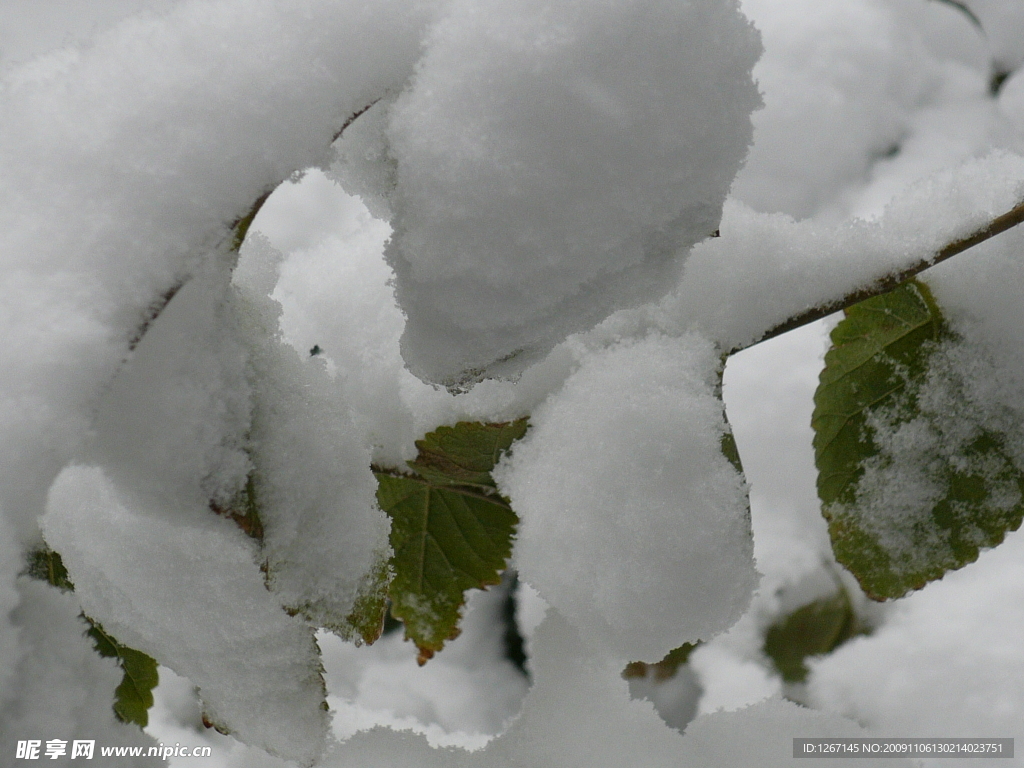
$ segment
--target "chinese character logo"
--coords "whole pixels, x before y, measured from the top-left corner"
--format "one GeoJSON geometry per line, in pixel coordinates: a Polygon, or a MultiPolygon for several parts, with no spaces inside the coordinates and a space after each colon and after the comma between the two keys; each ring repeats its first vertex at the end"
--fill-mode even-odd
{"type": "Polygon", "coordinates": [[[72,746],[71,758],[74,759],[78,757],[82,757],[86,759],[93,759],[95,744],[95,740],[74,740],[72,746]]]}
{"type": "Polygon", "coordinates": [[[39,759],[40,755],[41,740],[19,740],[17,744],[16,759],[39,759]]]}

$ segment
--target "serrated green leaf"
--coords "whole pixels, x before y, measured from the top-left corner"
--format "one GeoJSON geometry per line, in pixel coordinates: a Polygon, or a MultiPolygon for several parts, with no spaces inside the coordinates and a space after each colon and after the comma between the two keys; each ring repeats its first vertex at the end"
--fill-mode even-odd
{"type": "Polygon", "coordinates": [[[60,555],[45,545],[30,552],[27,557],[27,565],[24,574],[36,579],[44,581],[63,591],[74,591],[74,585],[70,579],[68,572],[62,561],[60,555]]]}
{"type": "Polygon", "coordinates": [[[416,460],[408,463],[410,468],[420,476],[437,486],[475,486],[485,489],[494,489],[494,482],[490,474],[503,452],[526,433],[527,419],[521,419],[513,422],[491,424],[472,422],[461,422],[453,427],[440,427],[415,443],[420,453],[416,460]]]}
{"type": "MultiPolygon", "coordinates": [[[[89,626],[86,635],[92,640],[94,648],[101,657],[116,659],[124,674],[121,682],[115,690],[114,713],[120,721],[145,727],[148,723],[148,710],[154,703],[152,691],[159,682],[157,662],[146,654],[121,644],[106,632],[98,622],[81,613],[81,617],[89,626]]],[[[44,546],[29,553],[25,574],[47,582],[63,591],[74,591],[74,586],[59,554],[44,546]]]]}
{"type": "Polygon", "coordinates": [[[784,681],[791,683],[803,682],[809,671],[805,663],[807,658],[829,653],[856,635],[861,632],[847,592],[842,589],[835,594],[803,606],[769,627],[766,633],[764,651],[772,660],[784,681]]]}
{"type": "Polygon", "coordinates": [[[464,422],[436,430],[417,443],[421,454],[408,465],[413,474],[377,469],[379,506],[392,518],[391,536],[393,577],[389,589],[392,614],[404,623],[407,638],[413,640],[419,649],[421,665],[457,634],[465,590],[498,584],[512,550],[512,543],[518,519],[507,501],[496,492],[490,472],[503,452],[527,430],[526,420],[495,425],[464,422]]]}
{"type": "Polygon", "coordinates": [[[941,319],[932,311],[921,284],[909,283],[904,287],[852,307],[832,333],[832,349],[827,353],[816,394],[812,425],[815,432],[814,445],[819,473],[817,483],[820,497],[826,507],[836,501],[850,504],[854,501],[856,481],[863,472],[862,461],[876,452],[866,426],[866,416],[871,410],[889,402],[906,388],[908,381],[919,380],[927,370],[926,342],[940,339],[942,331],[941,319]]]}
{"type": "Polygon", "coordinates": [[[944,412],[921,410],[920,399],[925,386],[935,378],[944,350],[960,341],[946,324],[926,285],[914,280],[889,293],[855,305],[834,330],[817,392],[812,423],[819,492],[837,560],[854,574],[867,594],[877,600],[898,597],[976,559],[981,548],[995,545],[1022,523],[1024,480],[996,433],[980,429],[958,449],[956,456],[932,461],[927,474],[937,491],[922,497],[909,511],[873,507],[868,502],[867,469],[900,471],[899,457],[882,451],[878,425],[884,423],[888,432],[912,423],[937,435],[950,434],[971,406],[965,402],[944,412]]]}
{"type": "Polygon", "coordinates": [[[91,638],[98,653],[104,657],[116,658],[124,674],[121,682],[115,690],[115,700],[113,706],[116,717],[123,722],[136,724],[144,728],[148,723],[148,710],[153,704],[154,700],[152,692],[159,682],[158,670],[156,661],[144,653],[123,645],[105,631],[99,623],[84,616],[90,627],[85,633],[91,638]]]}

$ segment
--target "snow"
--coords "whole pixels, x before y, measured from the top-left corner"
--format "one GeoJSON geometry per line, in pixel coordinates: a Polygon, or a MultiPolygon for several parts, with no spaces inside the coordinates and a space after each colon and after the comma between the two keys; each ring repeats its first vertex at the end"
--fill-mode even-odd
{"type": "Polygon", "coordinates": [[[525,675],[506,658],[501,614],[508,596],[507,586],[472,592],[462,625],[462,633],[428,664],[421,667],[416,663],[417,651],[411,642],[404,641],[401,630],[393,632],[371,646],[358,647],[326,635],[320,636],[335,734],[340,740],[379,725],[422,733],[432,746],[457,746],[479,750],[518,714],[530,684],[525,675]]]}
{"type": "Polygon", "coordinates": [[[721,227],[722,236],[695,246],[676,291],[665,299],[654,321],[675,328],[697,327],[726,349],[742,348],[758,340],[765,331],[802,311],[840,298],[854,287],[870,287],[886,274],[929,260],[943,246],[964,237],[1010,209],[1024,197],[1024,156],[994,151],[986,156],[945,170],[904,188],[876,222],[855,219],[836,225],[812,219],[797,221],[784,214],[757,213],[737,201],[727,204],[721,227]]]}
{"type": "MultiPolygon", "coordinates": [[[[812,732],[820,736],[862,736],[865,732],[854,723],[836,715],[811,711],[789,702],[770,700],[735,713],[716,713],[699,718],[690,725],[685,738],[664,726],[650,704],[625,698],[626,683],[614,674],[615,663],[580,656],[577,650],[582,638],[553,610],[537,631],[535,661],[537,680],[526,699],[523,714],[483,752],[431,751],[422,737],[389,738],[380,730],[360,734],[335,753],[340,760],[329,760],[326,765],[339,768],[358,765],[370,768],[381,765],[522,767],[540,765],[556,765],[571,768],[611,768],[629,763],[642,754],[646,766],[681,766],[689,768],[712,765],[747,766],[782,766],[791,764],[793,735],[812,732]]],[[[868,760],[861,764],[906,766],[908,761],[868,760]]],[[[840,760],[817,762],[840,765],[840,760]]]]}
{"type": "MultiPolygon", "coordinates": [[[[881,155],[902,141],[912,109],[939,85],[936,68],[916,28],[901,24],[897,16],[898,3],[875,0],[827,5],[811,0],[795,0],[779,10],[771,0],[744,0],[742,7],[760,29],[767,49],[777,53],[764,57],[755,68],[754,74],[765,95],[765,108],[754,115],[755,138],[750,157],[732,190],[734,195],[758,211],[786,213],[801,219],[815,213],[866,172],[874,156],[881,155]]],[[[976,35],[964,21],[956,33],[968,39],[976,35]]]]}
{"type": "Polygon", "coordinates": [[[585,330],[615,309],[656,299],[673,278],[688,247],[716,230],[724,197],[750,143],[749,113],[760,104],[749,71],[761,50],[756,33],[730,0],[618,2],[463,0],[451,3],[442,20],[434,27],[412,83],[391,108],[387,136],[397,168],[392,203],[395,231],[386,255],[396,274],[397,298],[408,318],[401,349],[411,371],[425,380],[457,387],[493,374],[514,375],[541,357],[571,332],[585,330]]]}
{"type": "Polygon", "coordinates": [[[326,730],[320,663],[312,631],[299,620],[287,616],[266,589],[245,536],[229,521],[208,514],[206,526],[181,524],[166,510],[156,509],[118,489],[99,467],[73,466],[64,470],[53,485],[43,526],[48,542],[62,553],[84,611],[122,643],[147,653],[188,678],[197,686],[210,721],[230,728],[243,741],[295,759],[301,765],[310,765],[320,753],[326,730]]]}
{"type": "MultiPolygon", "coordinates": [[[[17,650],[6,649],[5,659],[18,659],[17,673],[3,681],[4,700],[0,707],[0,736],[5,746],[2,765],[15,765],[14,746],[18,740],[58,738],[66,740],[93,739],[100,743],[149,746],[157,742],[137,728],[115,721],[112,706],[114,691],[124,674],[113,659],[101,658],[92,647],[92,641],[84,635],[89,626],[80,618],[78,603],[73,596],[23,577],[16,585],[23,601],[9,616],[18,634],[17,650]]],[[[142,758],[122,763],[133,768],[149,768],[159,764],[159,760],[142,758]]]]}
{"type": "MultiPolygon", "coordinates": [[[[720,712],[699,718],[689,727],[678,758],[682,763],[696,766],[725,765],[741,768],[768,766],[782,768],[792,766],[793,756],[792,750],[793,740],[812,732],[816,738],[864,737],[869,734],[851,721],[830,713],[813,711],[775,697],[734,712],[720,712]]],[[[888,758],[857,758],[857,765],[894,766],[909,768],[913,763],[908,760],[888,758]]],[[[813,761],[818,765],[840,768],[849,762],[844,758],[823,758],[813,761]]]]}
{"type": "Polygon", "coordinates": [[[18,537],[30,541],[48,483],[75,453],[99,393],[124,357],[150,305],[189,275],[204,256],[226,238],[225,226],[243,215],[257,197],[297,170],[326,161],[329,140],[348,116],[407,75],[417,52],[424,16],[403,2],[355,4],[356,16],[339,12],[330,3],[223,2],[181,2],[167,16],[137,15],[97,36],[88,48],[69,48],[10,71],[0,89],[4,107],[0,121],[0,247],[5,255],[0,318],[6,337],[0,434],[5,448],[0,470],[5,508],[18,522],[18,537]]]}
{"type": "MultiPolygon", "coordinates": [[[[1024,568],[1022,558],[1024,540],[1019,532],[1010,535],[1001,547],[982,554],[975,565],[950,574],[903,600],[884,625],[873,636],[858,639],[814,663],[810,687],[812,703],[886,731],[907,736],[943,735],[987,738],[995,734],[1020,740],[1024,735],[1024,702],[1020,696],[1024,669],[1017,640],[1024,617],[1024,568]]],[[[1002,765],[1006,760],[971,760],[970,765],[1002,765]]],[[[925,761],[928,768],[949,763],[944,760],[925,761]]]]}
{"type": "Polygon", "coordinates": [[[251,489],[264,531],[262,553],[267,584],[289,612],[297,612],[319,625],[347,635],[353,631],[347,619],[358,595],[378,589],[367,576],[387,556],[389,523],[375,502],[376,483],[370,468],[370,453],[360,441],[345,400],[320,358],[302,354],[281,340],[278,325],[281,306],[267,295],[276,283],[279,254],[264,240],[256,238],[245,248],[233,280],[239,291],[236,305],[248,344],[248,376],[255,405],[247,437],[253,468],[251,489]]]}
{"type": "MultiPolygon", "coordinates": [[[[868,606],[832,560],[816,500],[807,419],[826,332],[820,323],[729,358],[723,394],[745,469],[745,482],[717,450],[727,424],[715,395],[722,352],[754,342],[772,324],[921,259],[1017,203],[1024,192],[1024,81],[1018,71],[992,96],[990,74],[1024,62],[1018,0],[968,0],[985,34],[950,4],[924,0],[744,1],[741,14],[732,2],[386,0],[370,4],[333,0],[58,0],[42,5],[5,0],[0,38],[0,272],[0,741],[82,735],[124,745],[150,739],[113,721],[109,702],[120,673],[81,637],[80,608],[163,665],[150,731],[158,741],[214,745],[215,757],[173,764],[286,768],[299,762],[344,766],[789,765],[792,736],[841,734],[1022,736],[1020,534],[970,565],[894,605],[868,606]],[[515,546],[531,691],[496,643],[497,592],[472,599],[464,634],[422,670],[397,634],[360,650],[308,625],[345,612],[383,546],[386,522],[374,505],[370,461],[401,467],[424,432],[462,419],[503,420],[530,415],[532,428],[497,474],[524,520],[515,546]],[[806,686],[785,685],[763,653],[764,628],[837,583],[852,592],[855,612],[874,631],[811,663],[806,686]],[[705,639],[679,677],[643,692],[684,735],[674,732],[619,674],[625,661],[653,661],[686,639],[705,639]],[[18,576],[22,553],[42,537],[64,555],[78,590],[71,596],[18,576]],[[209,507],[235,504],[253,476],[267,508],[263,546],[209,507]],[[233,279],[228,230],[262,193],[287,178],[259,214],[233,279]],[[202,729],[194,685],[210,713],[251,745],[202,729]],[[489,372],[507,375],[455,396],[418,379],[464,384],[489,372]],[[140,330],[172,289],[178,292],[160,317],[140,330]],[[330,146],[347,117],[373,105],[330,146]]],[[[1020,235],[1011,231],[925,275],[962,344],[946,350],[951,378],[1015,442],[1023,372],[1020,235]]],[[[936,386],[933,411],[950,403],[936,386]]]]}
{"type": "Polygon", "coordinates": [[[589,353],[563,387],[531,415],[531,430],[494,474],[521,519],[513,558],[522,576],[583,633],[585,639],[615,650],[624,659],[656,661],[681,643],[707,639],[729,627],[745,610],[756,582],[745,483],[718,447],[728,430],[720,401],[714,396],[720,362],[714,346],[695,334],[673,339],[655,334],[634,343],[623,343],[589,353]]]}

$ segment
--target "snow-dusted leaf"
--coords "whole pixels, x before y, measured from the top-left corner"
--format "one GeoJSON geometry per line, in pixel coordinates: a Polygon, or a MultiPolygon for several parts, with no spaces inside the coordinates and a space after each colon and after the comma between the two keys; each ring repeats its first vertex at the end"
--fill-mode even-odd
{"type": "Polygon", "coordinates": [[[345,619],[345,633],[332,628],[338,634],[357,643],[373,644],[383,633],[387,612],[387,591],[391,575],[390,564],[386,555],[382,555],[377,565],[366,576],[353,605],[352,611],[345,619]]]}
{"type": "Polygon", "coordinates": [[[840,589],[837,593],[814,601],[799,608],[770,626],[765,636],[764,651],[771,658],[785,682],[803,682],[808,672],[805,661],[808,657],[829,653],[858,633],[859,626],[846,589],[840,589]]]}
{"type": "Polygon", "coordinates": [[[101,624],[85,617],[90,626],[86,633],[92,640],[95,648],[101,656],[115,658],[124,673],[122,681],[115,690],[114,712],[118,719],[127,723],[135,723],[142,727],[148,725],[148,710],[154,704],[153,690],[159,682],[158,670],[156,661],[144,653],[120,644],[117,640],[104,631],[101,624]]]}
{"type": "MultiPolygon", "coordinates": [[[[154,702],[152,691],[159,681],[156,661],[144,653],[123,645],[103,630],[99,623],[82,614],[81,618],[90,626],[86,633],[92,639],[95,650],[103,657],[116,658],[125,675],[116,689],[113,707],[116,717],[124,723],[135,723],[142,727],[148,725],[148,710],[154,702]]],[[[29,553],[25,575],[44,581],[64,591],[74,591],[74,586],[59,554],[44,545],[29,553]]]]}
{"type": "Polygon", "coordinates": [[[847,310],[845,319],[835,328],[816,395],[812,422],[819,492],[837,560],[855,575],[866,593],[874,599],[896,598],[976,559],[980,548],[993,546],[1022,524],[1024,477],[1004,447],[1004,439],[966,395],[962,374],[954,361],[960,338],[948,327],[926,285],[915,281],[847,310]],[[953,400],[939,393],[957,392],[953,400]]]}
{"type": "Polygon", "coordinates": [[[459,633],[458,624],[466,590],[498,583],[511,551],[513,538],[518,519],[506,499],[496,492],[490,472],[503,452],[527,430],[526,419],[510,423],[484,424],[465,422],[436,430],[417,443],[420,453],[416,460],[407,464],[414,474],[377,470],[379,505],[392,519],[391,539],[394,574],[389,590],[393,615],[405,622],[406,634],[420,649],[419,663],[424,663],[459,633]]]}

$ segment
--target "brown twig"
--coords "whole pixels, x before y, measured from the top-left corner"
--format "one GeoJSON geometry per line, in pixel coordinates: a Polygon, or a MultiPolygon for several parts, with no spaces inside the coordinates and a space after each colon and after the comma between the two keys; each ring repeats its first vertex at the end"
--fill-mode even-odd
{"type": "MultiPolygon", "coordinates": [[[[142,320],[129,340],[129,352],[134,351],[152,325],[189,278],[185,277],[155,299],[146,310],[142,320]]],[[[250,227],[259,211],[279,184],[273,186],[256,199],[247,213],[230,223],[231,239],[231,251],[238,251],[244,241],[250,227]]],[[[379,97],[351,115],[334,135],[331,141],[337,140],[350,125],[359,117],[380,101],[379,97]]]]}
{"type": "Polygon", "coordinates": [[[345,130],[358,118],[379,102],[381,99],[379,98],[372,101],[364,107],[354,113],[346,120],[338,131],[334,135],[332,139],[332,143],[341,137],[345,130]]]}
{"type": "Polygon", "coordinates": [[[144,314],[142,321],[129,340],[129,352],[134,351],[153,323],[188,280],[183,278],[151,302],[144,314]]]}
{"type": "Polygon", "coordinates": [[[730,350],[729,354],[735,353],[846,309],[863,301],[889,292],[927,269],[1002,233],[1024,222],[1024,200],[1009,211],[993,219],[982,227],[965,237],[950,243],[940,249],[932,256],[904,269],[889,275],[869,285],[851,292],[837,299],[804,311],[771,328],[757,340],[730,350]]]}

